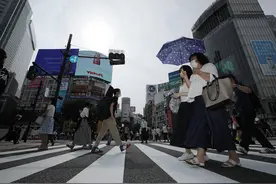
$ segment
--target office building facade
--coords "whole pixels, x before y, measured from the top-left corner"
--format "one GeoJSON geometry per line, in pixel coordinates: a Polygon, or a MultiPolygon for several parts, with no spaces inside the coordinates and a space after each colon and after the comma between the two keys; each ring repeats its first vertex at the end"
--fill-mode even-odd
{"type": "Polygon", "coordinates": [[[266,17],[269,24],[271,28],[274,33],[276,39],[276,17],[273,15],[267,15],[266,17]]]}
{"type": "Polygon", "coordinates": [[[253,88],[254,90],[262,100],[265,110],[269,113],[275,114],[276,112],[271,107],[276,101],[276,74],[275,65],[276,61],[275,42],[275,36],[261,7],[257,0],[235,1],[237,0],[217,0],[199,17],[192,29],[194,38],[205,40],[206,54],[216,65],[221,74],[230,73],[234,74],[241,82],[253,88]]]}
{"type": "Polygon", "coordinates": [[[34,28],[32,20],[32,16],[33,14],[29,2],[26,0],[12,0],[14,1],[6,0],[1,0],[0,5],[0,47],[5,49],[7,53],[8,57],[6,60],[5,66],[10,72],[14,72],[16,74],[15,78],[18,83],[17,96],[20,96],[20,91],[24,81],[26,73],[32,57],[35,50],[36,45],[34,28]]]}

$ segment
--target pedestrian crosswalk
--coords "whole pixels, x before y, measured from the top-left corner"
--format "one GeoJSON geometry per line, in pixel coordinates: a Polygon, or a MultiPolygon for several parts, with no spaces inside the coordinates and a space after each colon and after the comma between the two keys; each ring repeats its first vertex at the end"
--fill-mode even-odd
{"type": "Polygon", "coordinates": [[[120,152],[119,148],[114,146],[106,146],[104,143],[99,146],[104,152],[100,154],[91,154],[89,150],[82,150],[80,146],[76,147],[72,153],[65,145],[61,145],[50,147],[48,151],[39,152],[35,149],[29,149],[4,152],[0,153],[0,183],[276,183],[276,159],[275,154],[261,154],[257,152],[261,149],[261,145],[252,145],[248,156],[241,155],[241,159],[242,167],[234,168],[221,168],[221,163],[227,160],[227,153],[217,153],[213,150],[208,151],[209,160],[204,168],[189,165],[185,162],[181,162],[177,159],[183,152],[182,148],[172,146],[168,144],[158,143],[154,143],[142,144],[134,142],[130,148],[125,152],[120,152]]]}

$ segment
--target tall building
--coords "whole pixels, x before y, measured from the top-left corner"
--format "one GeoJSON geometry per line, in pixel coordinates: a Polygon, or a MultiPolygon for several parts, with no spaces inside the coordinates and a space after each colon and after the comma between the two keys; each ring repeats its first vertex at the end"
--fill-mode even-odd
{"type": "Polygon", "coordinates": [[[267,15],[266,18],[267,16],[267,20],[271,28],[274,33],[276,39],[276,17],[273,15],[267,15]]]}
{"type": "Polygon", "coordinates": [[[257,94],[261,97],[265,110],[270,113],[275,113],[271,107],[276,101],[276,65],[275,36],[261,7],[257,0],[248,0],[244,1],[230,0],[217,0],[201,15],[192,28],[194,38],[203,39],[206,47],[206,53],[210,60],[215,63],[220,73],[232,73],[243,83],[252,87],[257,94]]]}
{"type": "Polygon", "coordinates": [[[15,72],[18,85],[17,96],[19,96],[21,88],[23,84],[26,73],[32,57],[35,50],[36,43],[35,38],[34,28],[32,20],[32,16],[33,14],[30,5],[27,0],[1,0],[0,5],[0,47],[5,49],[7,53],[8,57],[6,60],[5,67],[11,72],[15,72]]]}

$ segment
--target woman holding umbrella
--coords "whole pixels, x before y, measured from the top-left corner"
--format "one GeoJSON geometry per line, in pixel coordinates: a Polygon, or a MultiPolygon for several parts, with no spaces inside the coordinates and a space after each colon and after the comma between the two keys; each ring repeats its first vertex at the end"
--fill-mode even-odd
{"type": "Polygon", "coordinates": [[[190,125],[187,131],[187,135],[184,144],[186,148],[197,148],[198,152],[196,157],[186,162],[193,165],[205,166],[205,156],[207,148],[211,147],[216,149],[220,152],[228,150],[229,158],[227,161],[222,164],[222,167],[231,167],[240,166],[240,161],[236,152],[236,148],[233,138],[232,140],[231,132],[228,126],[228,115],[224,107],[214,110],[206,109],[204,101],[202,96],[203,88],[208,84],[206,83],[214,80],[214,76],[218,77],[218,72],[214,64],[210,63],[208,59],[204,54],[200,53],[195,53],[190,56],[189,60],[193,69],[193,74],[187,84],[189,88],[188,98],[188,102],[193,104],[193,116],[189,124],[190,125]]]}

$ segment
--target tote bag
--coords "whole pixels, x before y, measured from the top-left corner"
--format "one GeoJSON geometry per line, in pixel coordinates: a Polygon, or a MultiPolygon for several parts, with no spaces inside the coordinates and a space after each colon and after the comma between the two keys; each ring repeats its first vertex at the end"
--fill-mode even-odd
{"type": "Polygon", "coordinates": [[[38,116],[36,120],[35,119],[35,123],[40,124],[41,126],[42,122],[43,124],[44,118],[43,116],[38,116]]]}
{"type": "Polygon", "coordinates": [[[203,88],[203,94],[202,94],[205,104],[206,108],[219,108],[229,104],[233,103],[232,98],[233,93],[233,89],[231,79],[227,77],[221,78],[217,78],[217,77],[213,75],[215,79],[214,81],[210,82],[208,82],[206,87],[203,88]]]}

